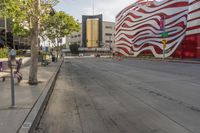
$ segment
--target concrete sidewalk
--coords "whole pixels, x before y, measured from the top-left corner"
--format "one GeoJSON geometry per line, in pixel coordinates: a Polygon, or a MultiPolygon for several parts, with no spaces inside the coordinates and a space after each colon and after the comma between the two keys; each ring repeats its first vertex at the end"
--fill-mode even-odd
{"type": "Polygon", "coordinates": [[[49,66],[45,67],[39,65],[38,74],[38,78],[40,82],[37,86],[29,86],[28,83],[29,67],[25,67],[21,69],[21,71],[23,75],[23,80],[19,83],[21,84],[17,84],[17,81],[15,81],[16,102],[16,106],[13,108],[10,107],[11,103],[11,94],[10,83],[10,79],[8,79],[4,82],[0,82],[0,133],[15,133],[20,127],[26,118],[32,108],[42,93],[45,87],[48,83],[48,82],[55,73],[61,62],[60,60],[59,62],[55,63],[51,63],[49,66]]]}
{"type": "MultiPolygon", "coordinates": [[[[0,71],[0,78],[5,76],[9,76],[10,74],[10,69],[9,69],[7,64],[8,60],[9,59],[0,59],[0,62],[3,62],[3,71],[0,71]]],[[[22,67],[24,67],[28,65],[30,61],[30,57],[25,57],[23,58],[22,59],[22,67]]],[[[17,59],[19,59],[18,57],[17,59]]]]}

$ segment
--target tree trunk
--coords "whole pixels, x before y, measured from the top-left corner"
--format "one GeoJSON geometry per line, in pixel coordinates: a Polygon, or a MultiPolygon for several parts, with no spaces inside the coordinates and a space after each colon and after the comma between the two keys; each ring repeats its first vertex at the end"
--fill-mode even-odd
{"type": "Polygon", "coordinates": [[[57,42],[56,55],[57,56],[56,59],[57,57],[56,61],[58,61],[58,55],[59,49],[58,51],[59,40],[57,38],[57,42]]]}
{"type": "Polygon", "coordinates": [[[39,43],[38,37],[39,35],[39,23],[35,23],[33,29],[33,31],[31,37],[31,58],[29,76],[29,84],[32,85],[37,85],[38,83],[37,72],[38,74],[38,59],[39,43]]]}
{"type": "Polygon", "coordinates": [[[39,44],[39,38],[40,22],[40,18],[38,16],[40,16],[40,10],[41,12],[40,5],[40,0],[35,0],[33,1],[35,5],[34,4],[36,11],[35,9],[35,14],[33,14],[37,16],[35,17],[35,18],[31,20],[31,23],[33,27],[31,36],[31,61],[29,75],[29,84],[32,85],[37,85],[38,83],[37,72],[38,74],[38,60],[39,44]]]}

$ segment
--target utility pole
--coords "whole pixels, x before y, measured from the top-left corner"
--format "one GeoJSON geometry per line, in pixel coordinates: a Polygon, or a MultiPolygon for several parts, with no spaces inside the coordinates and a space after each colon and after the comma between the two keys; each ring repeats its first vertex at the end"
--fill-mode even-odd
{"type": "Polygon", "coordinates": [[[166,39],[168,36],[168,34],[165,30],[165,16],[162,16],[161,20],[160,21],[160,28],[162,31],[162,35],[161,33],[162,39],[161,43],[162,41],[163,53],[163,61],[166,57],[165,58],[166,50],[167,39],[166,39]]]}

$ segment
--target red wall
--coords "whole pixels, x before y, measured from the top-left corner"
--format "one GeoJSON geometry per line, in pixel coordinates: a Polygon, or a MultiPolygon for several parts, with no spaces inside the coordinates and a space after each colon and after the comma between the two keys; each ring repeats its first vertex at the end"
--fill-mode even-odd
{"type": "Polygon", "coordinates": [[[180,45],[176,51],[173,55],[173,57],[182,58],[200,58],[200,34],[195,34],[197,35],[192,35],[186,36],[184,40],[181,45],[180,45]]]}
{"type": "Polygon", "coordinates": [[[197,47],[197,58],[200,58],[200,34],[198,34],[197,41],[198,42],[197,47]]]}

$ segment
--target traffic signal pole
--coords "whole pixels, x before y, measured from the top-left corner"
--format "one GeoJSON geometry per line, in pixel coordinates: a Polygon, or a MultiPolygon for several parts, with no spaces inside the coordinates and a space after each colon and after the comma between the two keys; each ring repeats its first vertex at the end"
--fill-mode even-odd
{"type": "Polygon", "coordinates": [[[165,16],[162,16],[161,20],[160,21],[160,27],[162,31],[162,36],[161,34],[162,38],[162,39],[161,43],[162,41],[163,51],[163,59],[164,61],[166,52],[165,48],[166,50],[167,39],[166,39],[168,36],[168,34],[165,30],[165,16]]]}
{"type": "Polygon", "coordinates": [[[163,43],[163,60],[165,60],[165,51],[166,45],[167,44],[163,43]]]}

